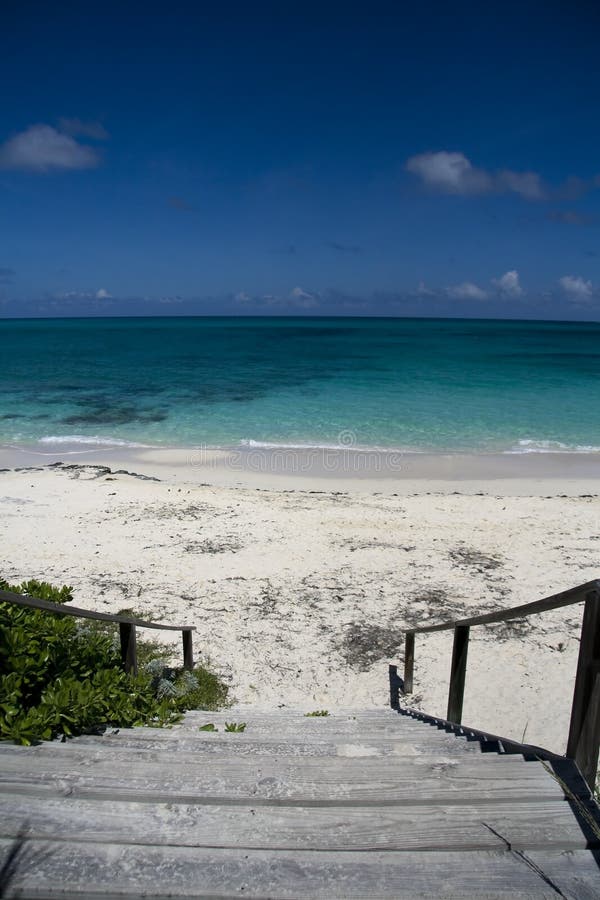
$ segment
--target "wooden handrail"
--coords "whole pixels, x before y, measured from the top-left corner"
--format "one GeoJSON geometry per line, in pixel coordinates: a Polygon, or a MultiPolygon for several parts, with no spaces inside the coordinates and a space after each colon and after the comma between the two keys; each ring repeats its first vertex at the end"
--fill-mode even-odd
{"type": "Polygon", "coordinates": [[[137,675],[136,631],[136,627],[141,627],[159,630],[170,630],[181,631],[183,642],[183,664],[185,669],[191,670],[193,666],[193,657],[192,632],[196,630],[195,626],[181,625],[167,625],[148,622],[137,618],[93,611],[74,606],[70,604],[59,604],[26,595],[0,590],[0,602],[8,602],[17,605],[51,613],[57,615],[91,619],[119,624],[120,634],[121,658],[125,671],[137,675]]]}
{"type": "Polygon", "coordinates": [[[573,698],[566,756],[575,760],[588,784],[593,789],[596,779],[600,746],[600,580],[596,579],[558,594],[524,605],[464,619],[407,629],[405,633],[405,648],[403,693],[413,693],[415,646],[415,635],[453,629],[454,637],[448,700],[447,721],[461,725],[470,630],[471,626],[490,624],[528,616],[570,605],[585,603],[581,632],[580,646],[573,698]]]}

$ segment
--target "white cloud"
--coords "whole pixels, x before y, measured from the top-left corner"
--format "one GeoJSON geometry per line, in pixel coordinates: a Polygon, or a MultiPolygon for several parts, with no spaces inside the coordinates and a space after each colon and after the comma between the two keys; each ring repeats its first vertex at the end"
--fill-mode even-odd
{"type": "Polygon", "coordinates": [[[297,285],[290,293],[289,298],[293,303],[295,305],[304,308],[312,308],[318,305],[318,295],[309,292],[297,285]]]}
{"type": "Polygon", "coordinates": [[[445,192],[458,194],[469,193],[482,193],[492,190],[493,185],[492,180],[486,172],[474,168],[471,163],[464,154],[456,152],[439,151],[441,152],[419,154],[410,158],[406,161],[406,170],[420,177],[428,186],[439,189],[445,192]]]}
{"type": "Polygon", "coordinates": [[[248,303],[252,299],[248,293],[244,291],[241,291],[234,295],[234,300],[238,303],[248,303]]]}
{"type": "Polygon", "coordinates": [[[542,199],[545,195],[545,190],[539,175],[533,172],[514,172],[510,170],[491,172],[475,167],[463,153],[457,152],[440,151],[420,154],[410,157],[405,164],[406,170],[420,178],[429,187],[445,193],[463,195],[467,194],[502,193],[508,192],[515,193],[527,199],[542,199]]]}
{"type": "Polygon", "coordinates": [[[77,143],[71,136],[61,133],[51,126],[40,124],[34,125],[10,138],[0,146],[0,168],[9,169],[18,169],[41,172],[59,169],[71,170],[93,168],[99,164],[100,157],[93,148],[77,143]]]}
{"type": "Polygon", "coordinates": [[[508,271],[498,279],[493,279],[492,282],[499,292],[506,296],[515,298],[517,297],[521,297],[524,293],[519,281],[519,276],[517,270],[508,271]]]}
{"type": "Polygon", "coordinates": [[[539,200],[544,199],[546,193],[541,178],[537,173],[531,172],[515,172],[508,170],[504,170],[496,174],[494,181],[496,190],[515,193],[529,200],[539,200]]]}
{"type": "Polygon", "coordinates": [[[98,289],[95,295],[96,299],[108,299],[112,298],[112,296],[106,289],[102,288],[98,289]]]}
{"type": "Polygon", "coordinates": [[[575,276],[567,275],[559,279],[559,283],[563,290],[570,299],[575,300],[586,300],[591,298],[593,290],[593,286],[590,280],[585,280],[580,276],[575,276]]]}
{"type": "Polygon", "coordinates": [[[63,117],[59,119],[59,128],[61,132],[68,134],[72,136],[81,135],[96,140],[107,140],[109,136],[108,132],[101,123],[94,121],[88,122],[84,122],[77,118],[65,118],[63,117]]]}
{"type": "Polygon", "coordinates": [[[425,283],[421,280],[418,285],[416,292],[417,296],[434,296],[436,292],[426,287],[425,283]]]}
{"type": "Polygon", "coordinates": [[[460,284],[449,288],[448,287],[447,292],[449,296],[456,299],[479,300],[486,299],[488,295],[486,291],[481,288],[477,285],[471,282],[464,282],[460,284]]]}

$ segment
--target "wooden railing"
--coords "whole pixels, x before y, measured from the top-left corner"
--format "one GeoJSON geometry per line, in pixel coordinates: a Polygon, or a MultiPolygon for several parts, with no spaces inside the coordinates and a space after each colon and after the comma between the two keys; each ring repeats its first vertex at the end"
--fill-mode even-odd
{"type": "Polygon", "coordinates": [[[446,720],[457,725],[461,725],[470,630],[472,626],[504,622],[579,603],[585,603],[582,622],[579,652],[566,755],[574,759],[588,784],[593,788],[596,778],[600,745],[600,580],[595,580],[541,600],[509,609],[464,619],[410,629],[405,632],[405,648],[403,693],[412,693],[415,655],[415,635],[453,629],[454,635],[446,720]]]}
{"type": "Polygon", "coordinates": [[[194,626],[166,625],[148,622],[130,617],[92,611],[74,606],[70,604],[59,604],[26,595],[0,590],[0,601],[8,602],[17,605],[47,612],[58,615],[91,619],[119,624],[121,657],[124,670],[129,673],[137,675],[136,627],[140,627],[160,630],[181,631],[183,643],[183,666],[190,671],[193,667],[193,655],[192,632],[196,630],[194,626]]]}

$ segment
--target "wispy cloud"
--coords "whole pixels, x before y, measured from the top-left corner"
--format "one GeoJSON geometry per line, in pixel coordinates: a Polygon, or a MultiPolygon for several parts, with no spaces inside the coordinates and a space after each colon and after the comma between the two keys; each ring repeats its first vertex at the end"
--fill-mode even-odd
{"type": "Polygon", "coordinates": [[[47,295],[47,299],[59,301],[77,302],[81,301],[84,302],[102,300],[112,300],[113,296],[109,291],[104,288],[100,288],[96,290],[72,290],[52,293],[47,295]]]}
{"type": "Polygon", "coordinates": [[[293,288],[289,295],[289,299],[294,305],[304,309],[313,308],[319,305],[319,295],[316,293],[310,292],[299,286],[293,288]]]}
{"type": "Polygon", "coordinates": [[[361,247],[357,245],[344,244],[336,241],[330,241],[325,244],[330,248],[338,252],[356,255],[361,252],[361,247]]]}
{"type": "Polygon", "coordinates": [[[426,286],[424,281],[420,280],[418,285],[416,292],[415,292],[417,296],[424,297],[430,297],[435,296],[436,292],[426,286]]]}
{"type": "Polygon", "coordinates": [[[59,130],[64,133],[73,136],[81,136],[89,138],[93,140],[108,140],[110,136],[108,132],[100,122],[95,121],[85,122],[77,118],[69,118],[61,117],[58,124],[59,130]]]}
{"type": "Polygon", "coordinates": [[[320,293],[306,290],[299,286],[295,286],[287,295],[277,294],[270,294],[252,295],[243,290],[235,294],[233,299],[236,304],[244,307],[248,310],[266,310],[271,309],[284,311],[292,309],[307,310],[313,309],[321,305],[322,297],[320,293]]]}
{"type": "Polygon", "coordinates": [[[465,281],[460,284],[447,288],[447,295],[455,299],[476,300],[482,300],[488,298],[488,292],[472,282],[465,281]]]}
{"type": "Polygon", "coordinates": [[[520,284],[518,272],[515,270],[510,270],[497,279],[493,279],[492,283],[501,295],[508,297],[516,298],[521,297],[524,293],[523,289],[520,284]]]}
{"type": "Polygon", "coordinates": [[[586,280],[580,276],[567,275],[559,279],[559,284],[569,299],[576,301],[585,301],[591,299],[593,291],[593,286],[591,280],[586,280]]]}
{"type": "Polygon", "coordinates": [[[595,217],[591,215],[578,212],[574,210],[550,210],[546,216],[548,220],[563,224],[579,226],[587,226],[594,223],[595,217]]]}
{"type": "Polygon", "coordinates": [[[0,146],[0,168],[38,172],[45,172],[53,170],[73,170],[95,168],[100,162],[100,156],[95,149],[77,142],[71,136],[61,133],[50,125],[38,124],[12,136],[0,146]]]}
{"type": "Polygon", "coordinates": [[[182,212],[191,212],[195,208],[184,199],[180,197],[176,196],[172,196],[167,201],[168,205],[172,208],[182,212]]]}

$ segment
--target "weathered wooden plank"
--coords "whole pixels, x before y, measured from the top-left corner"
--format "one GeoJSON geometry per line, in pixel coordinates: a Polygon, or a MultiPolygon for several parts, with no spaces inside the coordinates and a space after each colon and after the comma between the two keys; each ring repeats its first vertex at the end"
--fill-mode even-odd
{"type": "MultiPolygon", "coordinates": [[[[228,740],[240,743],[259,740],[280,740],[316,743],[358,738],[363,742],[393,741],[406,742],[420,739],[430,741],[454,741],[460,743],[466,740],[435,725],[417,722],[398,728],[376,725],[369,727],[351,724],[341,724],[337,726],[325,727],[310,725],[299,727],[294,723],[287,724],[246,722],[245,731],[237,733],[225,731],[225,721],[208,715],[192,723],[177,725],[170,728],[143,727],[133,728],[109,728],[101,736],[93,736],[93,740],[114,738],[153,739],[164,741],[176,741],[181,738],[189,740],[193,738],[200,742],[210,742],[226,736],[228,740]],[[214,724],[219,731],[202,731],[199,726],[214,724]]],[[[82,740],[87,736],[83,736],[77,740],[82,740]]]]}
{"type": "MultiPolygon", "coordinates": [[[[76,742],[68,742],[61,747],[60,756],[65,759],[65,766],[82,764],[90,769],[105,762],[119,769],[123,766],[134,765],[139,770],[147,765],[170,765],[173,771],[189,771],[200,765],[211,766],[220,761],[226,762],[252,759],[256,768],[277,761],[293,761],[294,765],[306,767],[310,764],[318,767],[325,763],[340,765],[350,762],[359,764],[367,762],[387,761],[399,767],[412,760],[417,760],[424,765],[446,766],[450,762],[463,758],[492,759],[495,754],[482,754],[478,752],[448,752],[442,748],[437,753],[434,748],[425,749],[419,754],[414,747],[407,747],[405,752],[368,755],[357,753],[354,745],[341,745],[333,748],[342,752],[310,753],[297,753],[298,745],[281,745],[285,752],[278,753],[273,751],[273,745],[268,745],[267,752],[262,744],[258,753],[251,752],[254,745],[233,748],[221,745],[212,745],[207,753],[179,749],[175,755],[167,748],[150,749],[136,745],[132,747],[123,747],[117,744],[99,749],[92,744],[81,745],[76,742]],[[348,752],[348,746],[353,749],[348,752]]],[[[54,758],[56,754],[51,743],[27,748],[12,747],[6,752],[0,752],[0,769],[4,759],[21,753],[28,759],[23,764],[30,772],[44,766],[46,760],[54,758]]],[[[518,756],[510,758],[522,759],[518,756]]]]}
{"type": "Polygon", "coordinates": [[[242,719],[223,718],[209,715],[181,723],[173,729],[155,729],[143,728],[135,731],[141,734],[154,733],[158,736],[173,734],[181,734],[187,736],[197,733],[200,726],[211,723],[221,731],[225,732],[225,722],[244,723],[246,727],[243,734],[247,736],[282,737],[301,740],[330,740],[339,737],[362,735],[360,737],[399,739],[429,735],[430,726],[415,721],[406,726],[377,722],[370,724],[359,722],[343,722],[327,724],[314,724],[314,720],[307,720],[303,723],[289,722],[258,721],[249,717],[242,719]]]}
{"type": "Polygon", "coordinates": [[[421,850],[494,849],[509,844],[514,850],[535,848],[586,849],[586,840],[568,804],[564,802],[505,804],[485,803],[469,806],[435,804],[409,807],[312,807],[264,806],[246,801],[224,805],[117,802],[45,798],[42,803],[37,798],[5,793],[2,798],[1,837],[15,835],[26,821],[32,837],[60,839],[67,841],[103,841],[123,843],[154,843],[164,845],[273,849],[349,850],[421,850]]]}
{"type": "Polygon", "coordinates": [[[181,724],[193,723],[210,717],[219,721],[251,721],[259,724],[278,723],[286,725],[295,724],[299,727],[320,727],[324,728],[335,727],[341,724],[367,727],[384,726],[402,729],[406,726],[422,724],[408,717],[389,710],[385,713],[377,713],[366,715],[343,715],[313,716],[302,713],[293,714],[289,713],[281,716],[263,713],[250,709],[237,709],[219,710],[221,711],[192,710],[187,712],[181,724]]]}
{"type": "MultiPolygon", "coordinates": [[[[190,710],[185,714],[185,718],[204,715],[208,713],[231,718],[236,715],[253,715],[259,718],[274,720],[303,720],[314,717],[306,715],[319,707],[313,701],[312,705],[308,703],[301,707],[294,706],[277,708],[246,704],[236,704],[223,710],[214,711],[199,709],[190,710]]],[[[316,717],[323,721],[332,721],[338,719],[382,719],[402,722],[404,717],[386,704],[385,706],[361,708],[337,707],[328,710],[328,715],[324,717],[316,717]]]]}
{"type": "Polygon", "coordinates": [[[258,739],[249,734],[213,734],[185,737],[175,733],[170,740],[163,735],[122,733],[113,735],[107,734],[100,739],[87,736],[76,738],[71,743],[79,746],[124,748],[168,752],[178,755],[183,752],[208,755],[226,752],[234,748],[237,754],[246,756],[269,755],[366,757],[415,755],[440,752],[445,754],[482,753],[478,741],[469,742],[466,738],[457,738],[439,732],[435,739],[425,736],[418,740],[384,739],[361,739],[360,735],[332,740],[313,741],[288,739],[258,739]]]}
{"type": "Polygon", "coordinates": [[[256,801],[322,805],[326,803],[351,805],[376,804],[390,805],[452,802],[464,805],[486,801],[513,803],[528,800],[539,802],[561,800],[563,796],[561,789],[540,763],[525,762],[517,757],[470,756],[440,763],[408,758],[400,766],[394,758],[326,760],[307,758],[292,762],[278,759],[254,763],[229,753],[226,758],[218,757],[200,769],[181,765],[166,758],[159,764],[121,761],[117,768],[113,759],[95,761],[58,757],[37,761],[35,768],[27,764],[27,757],[3,757],[0,774],[0,792],[27,794],[31,796],[69,796],[87,798],[117,797],[122,800],[183,803],[247,798],[256,801]]]}
{"type": "MultiPolygon", "coordinates": [[[[322,853],[248,850],[244,851],[175,847],[135,846],[103,843],[71,845],[34,840],[26,846],[22,863],[12,887],[17,894],[31,898],[118,896],[133,898],[170,896],[184,898],[248,896],[252,898],[267,898],[324,900],[378,898],[421,898],[494,900],[517,897],[521,900],[553,900],[560,895],[535,869],[517,855],[503,851],[443,852],[433,854],[420,852],[322,853]]],[[[528,855],[565,895],[573,900],[596,900],[600,894],[600,876],[594,857],[589,851],[559,852],[532,852],[528,855]]],[[[10,842],[0,841],[0,856],[8,851],[10,842]]]]}

